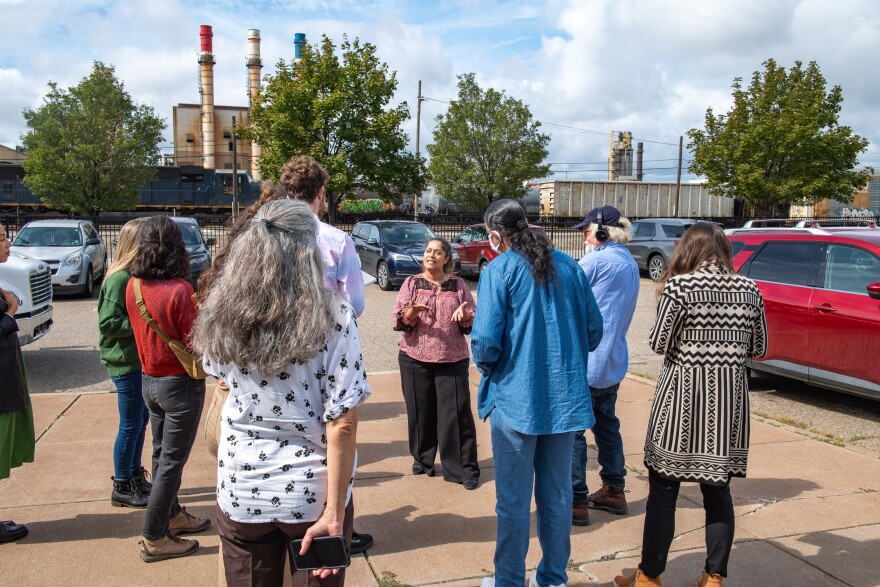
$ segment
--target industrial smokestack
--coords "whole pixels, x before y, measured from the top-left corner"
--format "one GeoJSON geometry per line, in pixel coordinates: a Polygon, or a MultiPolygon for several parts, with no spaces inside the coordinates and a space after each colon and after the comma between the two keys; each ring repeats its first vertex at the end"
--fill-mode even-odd
{"type": "MultiPolygon", "coordinates": [[[[250,29],[248,32],[248,54],[247,63],[249,82],[249,105],[252,112],[261,89],[261,70],[263,66],[260,54],[260,31],[256,29],[250,29]]],[[[261,153],[261,146],[255,141],[251,143],[251,155],[250,168],[253,179],[257,180],[261,180],[258,164],[261,153]]]]}
{"type": "Polygon", "coordinates": [[[198,61],[200,65],[201,122],[202,136],[202,162],[204,167],[208,169],[215,169],[214,116],[213,67],[215,62],[212,50],[212,27],[208,25],[200,25],[201,50],[198,61]]]}
{"type": "Polygon", "coordinates": [[[638,141],[637,146],[637,173],[636,180],[640,182],[643,180],[643,143],[638,141]]]}
{"type": "Polygon", "coordinates": [[[302,56],[302,48],[306,43],[306,35],[303,33],[296,33],[294,36],[295,53],[294,54],[294,65],[298,67],[301,62],[302,56]]]}

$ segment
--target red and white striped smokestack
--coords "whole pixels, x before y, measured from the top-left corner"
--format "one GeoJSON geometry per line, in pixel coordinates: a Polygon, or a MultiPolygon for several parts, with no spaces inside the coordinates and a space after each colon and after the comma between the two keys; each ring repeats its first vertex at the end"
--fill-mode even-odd
{"type": "Polygon", "coordinates": [[[212,50],[212,27],[208,25],[200,25],[201,50],[198,61],[200,65],[201,120],[202,138],[202,164],[206,169],[215,169],[214,110],[213,67],[215,62],[212,50]]]}
{"type": "MultiPolygon", "coordinates": [[[[261,87],[261,70],[263,66],[260,54],[260,31],[256,29],[250,29],[248,32],[248,54],[247,63],[249,83],[249,105],[252,110],[260,93],[261,87]]],[[[250,147],[251,149],[250,172],[254,180],[261,180],[258,164],[261,154],[261,146],[256,142],[252,142],[250,147]]]]}

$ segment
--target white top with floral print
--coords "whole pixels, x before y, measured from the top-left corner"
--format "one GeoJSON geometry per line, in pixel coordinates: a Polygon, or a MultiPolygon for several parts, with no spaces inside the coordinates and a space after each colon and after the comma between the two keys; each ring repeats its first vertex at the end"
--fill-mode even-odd
{"type": "MultiPolygon", "coordinates": [[[[236,365],[204,359],[205,371],[229,384],[230,392],[221,414],[221,436],[218,451],[217,499],[220,509],[233,520],[240,522],[302,522],[318,520],[323,511],[327,493],[327,445],[325,423],[339,417],[368,398],[371,392],[366,379],[357,325],[351,306],[341,301],[341,307],[325,347],[307,363],[296,363],[273,375],[262,374],[236,365]]],[[[352,496],[350,483],[346,502],[352,496]]]]}

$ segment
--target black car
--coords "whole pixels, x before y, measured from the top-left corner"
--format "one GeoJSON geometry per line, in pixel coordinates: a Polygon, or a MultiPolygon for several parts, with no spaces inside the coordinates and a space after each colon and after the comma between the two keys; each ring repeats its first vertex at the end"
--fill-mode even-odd
{"type": "Polygon", "coordinates": [[[211,252],[208,249],[216,243],[216,239],[212,237],[205,239],[202,234],[198,224],[195,219],[187,217],[171,217],[181,230],[185,246],[190,258],[191,275],[188,280],[192,285],[194,289],[197,289],[197,282],[202,273],[211,266],[212,262],[211,252]]]}
{"type": "MultiPolygon", "coordinates": [[[[401,285],[406,277],[420,273],[424,250],[427,243],[437,235],[426,225],[416,221],[388,221],[376,220],[358,223],[352,230],[352,237],[357,252],[360,258],[362,270],[375,277],[381,289],[390,290],[401,285]]],[[[452,252],[455,263],[455,273],[460,274],[460,263],[457,252],[452,252]]]]}

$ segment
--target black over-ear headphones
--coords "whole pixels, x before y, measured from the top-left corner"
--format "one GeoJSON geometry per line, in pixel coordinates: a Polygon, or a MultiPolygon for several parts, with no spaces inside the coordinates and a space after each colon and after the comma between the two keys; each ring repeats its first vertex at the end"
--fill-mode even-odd
{"type": "Polygon", "coordinates": [[[596,231],[594,232],[594,236],[598,242],[604,242],[609,239],[609,235],[603,226],[604,222],[603,210],[604,206],[598,208],[597,217],[596,219],[597,227],[596,231]]]}

